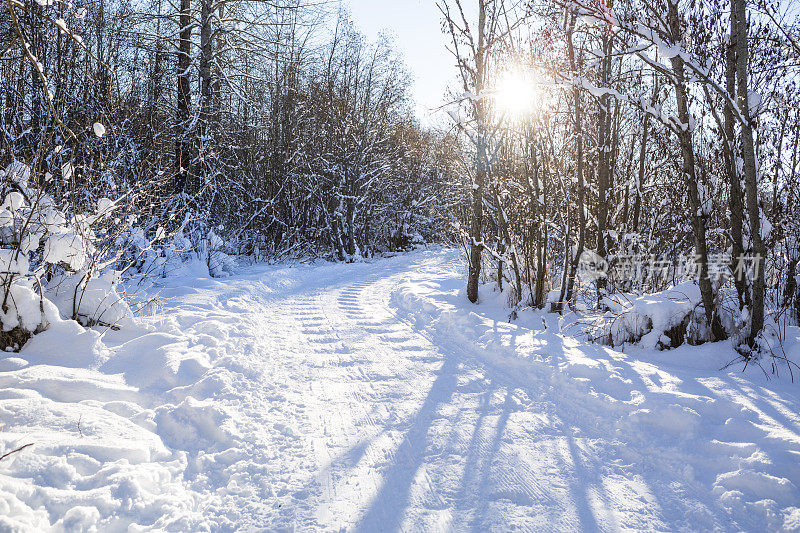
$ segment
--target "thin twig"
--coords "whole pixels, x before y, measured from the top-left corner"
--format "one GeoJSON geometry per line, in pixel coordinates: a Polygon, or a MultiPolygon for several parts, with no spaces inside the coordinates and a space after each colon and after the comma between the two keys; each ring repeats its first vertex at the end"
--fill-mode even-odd
{"type": "Polygon", "coordinates": [[[1,460],[7,457],[28,447],[33,445],[35,443],[28,443],[4,454],[0,456],[0,460],[1,460]]]}

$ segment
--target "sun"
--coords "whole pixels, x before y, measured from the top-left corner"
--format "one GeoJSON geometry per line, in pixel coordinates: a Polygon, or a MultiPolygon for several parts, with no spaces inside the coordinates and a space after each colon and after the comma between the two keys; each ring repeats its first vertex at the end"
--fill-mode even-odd
{"type": "Polygon", "coordinates": [[[537,101],[541,96],[537,89],[537,85],[533,77],[517,70],[506,72],[500,76],[495,95],[495,102],[498,110],[513,119],[519,119],[531,112],[536,105],[537,101]]]}

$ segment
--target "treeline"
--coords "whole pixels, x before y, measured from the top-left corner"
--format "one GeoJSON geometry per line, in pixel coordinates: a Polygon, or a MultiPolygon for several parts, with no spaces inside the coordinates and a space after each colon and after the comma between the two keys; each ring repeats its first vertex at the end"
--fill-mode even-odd
{"type": "Polygon", "coordinates": [[[23,0],[2,3],[0,43],[0,163],[26,162],[47,192],[77,212],[101,198],[135,197],[137,224],[149,239],[163,226],[183,246],[214,246],[208,233],[219,236],[227,251],[273,256],[289,253],[351,259],[434,239],[453,224],[441,203],[452,200],[453,137],[424,129],[415,119],[409,104],[409,75],[388,41],[368,42],[335,6],[291,0],[268,2],[248,0],[106,0],[82,1],[23,0]],[[91,129],[95,121],[104,125],[107,133],[99,139],[91,129]]]}
{"type": "Polygon", "coordinates": [[[799,317],[798,264],[800,257],[800,202],[797,171],[800,105],[797,83],[800,56],[797,11],[779,1],[581,0],[523,3],[486,0],[443,0],[439,3],[462,75],[464,93],[450,111],[463,134],[472,185],[468,295],[475,302],[481,275],[511,286],[511,304],[552,309],[612,309],[619,298],[661,290],[687,279],[695,279],[701,296],[698,309],[706,341],[734,337],[744,354],[765,344],[763,334],[780,337],[799,317]],[[515,96],[536,102],[522,111],[510,109],[506,78],[521,75],[532,92],[515,96]],[[605,275],[584,276],[586,264],[606,264],[605,275]]]}
{"type": "MultiPolygon", "coordinates": [[[[337,6],[288,0],[74,1],[12,0],[0,6],[0,163],[9,170],[16,161],[29,165],[31,184],[80,227],[89,211],[110,227],[91,233],[92,248],[109,251],[102,265],[164,266],[169,247],[197,251],[221,250],[272,257],[291,254],[349,260],[445,237],[460,227],[468,257],[467,298],[477,302],[481,281],[493,280],[509,291],[512,308],[615,310],[621,300],[693,279],[700,293],[695,320],[703,331],[700,341],[733,337],[744,353],[763,346],[765,331],[778,336],[799,317],[800,191],[797,174],[800,137],[800,98],[796,80],[800,56],[797,13],[781,2],[736,0],[566,0],[527,2],[496,0],[439,0],[444,28],[460,72],[459,89],[450,96],[453,129],[443,132],[420,126],[411,113],[408,74],[389,41],[366,42],[337,6]],[[96,206],[112,200],[117,219],[101,216],[96,206]],[[586,276],[586,264],[606,268],[586,276]]],[[[21,233],[8,237],[21,250],[21,233]]]]}

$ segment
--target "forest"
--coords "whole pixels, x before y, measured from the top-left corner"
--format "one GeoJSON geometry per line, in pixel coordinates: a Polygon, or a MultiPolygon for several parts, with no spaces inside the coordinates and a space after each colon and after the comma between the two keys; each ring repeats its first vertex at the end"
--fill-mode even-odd
{"type": "Polygon", "coordinates": [[[798,98],[796,75],[800,54],[793,6],[712,2],[476,2],[439,2],[443,29],[459,73],[434,122],[423,125],[410,108],[410,74],[387,36],[370,43],[336,5],[284,1],[210,0],[61,2],[7,1],[2,13],[2,157],[6,172],[4,190],[23,193],[26,210],[10,205],[6,246],[31,264],[5,279],[6,296],[18,277],[48,278],[81,277],[83,285],[107,271],[166,274],[175,257],[204,253],[213,274],[229,268],[229,255],[263,258],[312,257],[351,261],[428,242],[461,243],[468,251],[467,298],[476,302],[479,282],[489,279],[508,290],[511,309],[575,306],[611,310],[623,295],[658,292],[688,278],[697,282],[701,300],[694,341],[740,338],[745,357],[762,330],[798,321],[798,98]],[[48,260],[49,234],[75,234],[74,247],[85,261],[48,260]],[[582,260],[591,252],[609,272],[582,277],[582,260]],[[33,224],[43,209],[55,209],[61,225],[33,224]]]}
{"type": "Polygon", "coordinates": [[[0,389],[0,531],[165,530],[534,530],[800,530],[800,401],[796,389],[800,354],[800,3],[775,0],[395,0],[412,22],[368,9],[363,0],[0,0],[0,389]],[[453,67],[436,105],[419,112],[419,59],[408,60],[395,25],[453,67]],[[435,19],[438,34],[414,33],[413,16],[435,19]],[[381,23],[377,38],[362,28],[381,23]]]}

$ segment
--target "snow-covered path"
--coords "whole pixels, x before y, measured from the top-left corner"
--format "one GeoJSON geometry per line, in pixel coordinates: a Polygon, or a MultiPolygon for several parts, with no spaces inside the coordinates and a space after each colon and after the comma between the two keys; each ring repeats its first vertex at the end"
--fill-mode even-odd
{"type": "Polygon", "coordinates": [[[148,331],[110,332],[93,346],[95,355],[87,370],[71,371],[71,383],[85,395],[58,393],[41,376],[68,372],[45,354],[54,347],[45,334],[19,357],[0,361],[6,393],[0,403],[0,418],[9,428],[4,449],[25,438],[38,442],[34,451],[0,465],[0,504],[23,530],[47,523],[69,530],[86,530],[95,524],[121,530],[128,524],[179,530],[287,529],[377,531],[414,530],[759,530],[800,529],[800,402],[794,385],[782,380],[767,382],[756,374],[718,371],[724,348],[689,347],[639,358],[555,334],[555,318],[530,314],[509,325],[500,306],[463,304],[462,269],[456,251],[432,250],[366,264],[251,268],[234,278],[175,283],[161,291],[169,300],[148,331]],[[16,407],[20,398],[40,410],[61,411],[64,422],[56,427],[16,407]],[[125,454],[122,467],[112,451],[133,443],[144,451],[125,454]]]}

